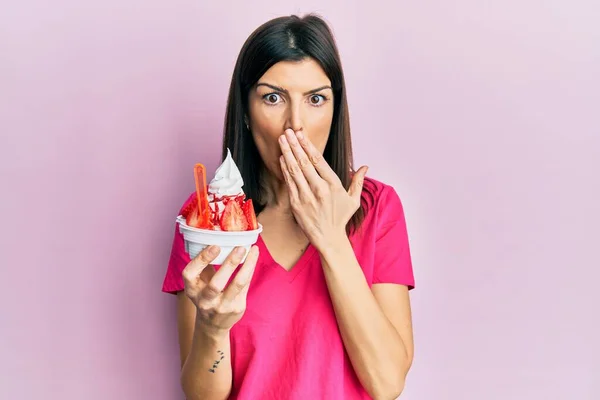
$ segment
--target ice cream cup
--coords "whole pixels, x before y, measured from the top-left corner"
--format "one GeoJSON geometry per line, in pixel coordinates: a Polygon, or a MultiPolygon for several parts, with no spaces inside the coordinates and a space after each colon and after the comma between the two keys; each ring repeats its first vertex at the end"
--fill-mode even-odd
{"type": "Polygon", "coordinates": [[[189,255],[191,259],[195,258],[203,249],[210,245],[216,245],[220,247],[220,254],[210,263],[216,265],[221,265],[232,251],[236,247],[245,247],[246,253],[241,261],[245,261],[246,256],[252,245],[256,243],[259,235],[262,231],[262,225],[258,224],[258,229],[250,231],[227,231],[200,229],[188,226],[185,219],[180,214],[175,221],[179,224],[179,230],[183,236],[185,245],[185,250],[189,255]]]}

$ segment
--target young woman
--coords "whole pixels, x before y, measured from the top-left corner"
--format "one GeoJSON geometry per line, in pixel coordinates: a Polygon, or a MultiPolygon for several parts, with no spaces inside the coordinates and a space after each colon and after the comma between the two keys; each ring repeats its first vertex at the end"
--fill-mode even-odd
{"type": "MultiPolygon", "coordinates": [[[[220,249],[212,245],[191,261],[185,252],[182,237],[176,230],[169,264],[163,286],[165,292],[177,294],[182,386],[187,399],[311,400],[316,399],[395,399],[402,391],[414,355],[409,292],[414,282],[406,225],[400,198],[392,187],[366,176],[367,167],[353,170],[349,118],[343,72],[335,41],[325,21],[311,14],[303,18],[294,16],[272,19],[252,33],[241,50],[232,77],[224,128],[223,158],[229,149],[241,172],[247,197],[253,200],[258,220],[264,229],[242,265],[238,265],[245,251],[232,253],[221,266],[210,265],[220,249]]],[[[182,208],[194,197],[193,193],[182,208]]]]}

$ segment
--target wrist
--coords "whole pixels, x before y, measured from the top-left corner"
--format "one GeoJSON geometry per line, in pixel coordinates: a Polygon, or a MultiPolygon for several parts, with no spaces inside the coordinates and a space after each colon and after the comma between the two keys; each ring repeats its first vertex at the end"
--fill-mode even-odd
{"type": "Polygon", "coordinates": [[[195,325],[195,335],[199,336],[203,341],[207,341],[215,343],[219,343],[229,338],[229,334],[230,330],[217,327],[211,325],[203,322],[197,317],[195,325]]]}
{"type": "Polygon", "coordinates": [[[329,235],[321,241],[321,245],[316,248],[325,260],[329,261],[338,255],[341,254],[349,249],[353,251],[351,245],[350,241],[345,231],[341,231],[336,234],[329,235]]]}

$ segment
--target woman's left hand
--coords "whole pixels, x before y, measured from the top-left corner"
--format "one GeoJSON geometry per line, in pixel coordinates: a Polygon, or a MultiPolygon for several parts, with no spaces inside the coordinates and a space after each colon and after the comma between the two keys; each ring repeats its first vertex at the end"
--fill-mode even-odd
{"type": "Polygon", "coordinates": [[[280,137],[279,142],[282,152],[280,159],[281,168],[288,188],[292,210],[296,220],[312,244],[321,252],[328,246],[340,238],[346,238],[346,226],[348,222],[360,206],[364,178],[368,168],[364,165],[354,174],[349,190],[345,189],[336,173],[332,170],[323,156],[302,133],[289,129],[280,137]]]}

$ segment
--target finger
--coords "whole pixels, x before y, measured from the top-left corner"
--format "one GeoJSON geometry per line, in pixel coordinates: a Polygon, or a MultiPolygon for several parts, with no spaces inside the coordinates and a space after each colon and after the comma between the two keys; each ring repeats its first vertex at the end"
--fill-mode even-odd
{"type": "Polygon", "coordinates": [[[224,291],[224,301],[232,301],[238,297],[241,296],[245,297],[247,295],[259,255],[259,250],[257,246],[252,246],[243,265],[238,272],[233,280],[224,291]]]}
{"type": "Polygon", "coordinates": [[[360,201],[364,184],[364,179],[368,170],[368,166],[363,166],[353,175],[352,179],[348,193],[352,198],[360,204],[360,201]]]}
{"type": "Polygon", "coordinates": [[[206,285],[212,278],[215,275],[216,271],[213,265],[210,265],[205,268],[204,268],[200,274],[200,279],[203,284],[206,285]]]}
{"type": "Polygon", "coordinates": [[[297,132],[297,137],[299,142],[301,146],[304,150],[307,155],[310,162],[318,173],[320,177],[330,183],[336,183],[340,180],[337,175],[329,165],[321,153],[310,141],[302,132],[297,132]]]}
{"type": "Polygon", "coordinates": [[[286,135],[281,135],[279,140],[280,146],[287,168],[289,174],[296,185],[299,194],[306,196],[312,193],[312,191],[305,176],[298,163],[293,153],[286,135]]]}
{"type": "Polygon", "coordinates": [[[246,251],[243,247],[236,247],[227,257],[213,277],[201,292],[201,297],[206,300],[213,300],[221,294],[235,270],[241,261],[246,251]]]}
{"type": "Polygon", "coordinates": [[[220,248],[217,246],[208,246],[201,251],[195,258],[188,263],[182,272],[182,274],[186,290],[191,293],[197,294],[199,290],[198,282],[202,272],[216,257],[220,252],[220,248]]]}
{"type": "Polygon", "coordinates": [[[286,138],[299,167],[308,182],[313,189],[320,184],[323,183],[323,179],[319,175],[304,149],[299,142],[299,137],[303,137],[303,133],[299,131],[295,133],[291,128],[286,131],[286,138]]]}
{"type": "Polygon", "coordinates": [[[291,176],[286,163],[285,159],[282,154],[280,157],[280,164],[283,175],[289,191],[290,197],[296,200],[299,199],[299,195],[297,186],[294,180],[291,176]]]}

